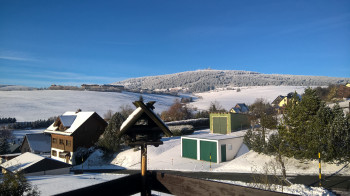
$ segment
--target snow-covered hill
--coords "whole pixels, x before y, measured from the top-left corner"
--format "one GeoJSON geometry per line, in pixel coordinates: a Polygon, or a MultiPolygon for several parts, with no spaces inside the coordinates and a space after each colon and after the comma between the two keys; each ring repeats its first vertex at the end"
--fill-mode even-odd
{"type": "Polygon", "coordinates": [[[244,103],[248,105],[252,104],[258,98],[262,98],[271,103],[277,96],[282,95],[286,96],[289,92],[293,92],[295,91],[299,94],[303,94],[306,86],[253,86],[251,87],[239,87],[240,91],[234,90],[218,90],[207,92],[200,93],[196,93],[195,96],[200,97],[196,101],[190,104],[191,106],[196,108],[200,110],[208,110],[211,102],[218,102],[224,109],[229,110],[233,107],[238,103],[244,103]]]}
{"type": "Polygon", "coordinates": [[[198,70],[196,71],[191,71],[172,74],[137,78],[128,79],[124,81],[113,83],[123,85],[129,89],[148,89],[152,90],[161,89],[167,89],[180,87],[181,88],[187,89],[191,92],[203,92],[218,88],[230,86],[265,86],[270,85],[281,86],[279,85],[288,86],[325,86],[331,84],[343,84],[350,81],[350,78],[340,78],[321,76],[284,75],[280,74],[265,74],[248,71],[224,70],[198,70]]]}

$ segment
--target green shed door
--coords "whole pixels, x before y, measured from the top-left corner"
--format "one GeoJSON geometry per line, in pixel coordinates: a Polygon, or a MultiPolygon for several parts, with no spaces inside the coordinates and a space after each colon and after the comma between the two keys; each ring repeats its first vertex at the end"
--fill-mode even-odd
{"type": "Polygon", "coordinates": [[[187,139],[182,139],[182,156],[188,158],[197,159],[197,140],[187,139]]]}
{"type": "Polygon", "coordinates": [[[213,117],[213,133],[226,134],[227,134],[227,117],[213,117]]]}
{"type": "Polygon", "coordinates": [[[217,144],[216,142],[204,141],[200,141],[200,160],[209,161],[210,161],[210,154],[211,156],[211,162],[217,162],[217,144]]]}
{"type": "Polygon", "coordinates": [[[221,162],[225,162],[226,160],[226,144],[222,144],[224,145],[221,145],[221,162]]]}

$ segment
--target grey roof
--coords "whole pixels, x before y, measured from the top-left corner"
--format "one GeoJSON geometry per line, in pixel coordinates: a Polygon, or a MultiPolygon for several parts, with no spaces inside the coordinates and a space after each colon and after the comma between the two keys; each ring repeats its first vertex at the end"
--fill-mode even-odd
{"type": "Polygon", "coordinates": [[[60,120],[62,123],[64,127],[70,127],[72,125],[75,120],[77,116],[75,115],[63,115],[59,116],[60,120]]]}
{"type": "Polygon", "coordinates": [[[51,151],[51,138],[50,134],[40,133],[36,134],[26,134],[26,136],[27,140],[32,152],[34,153],[49,152],[51,151]]]}
{"type": "Polygon", "coordinates": [[[244,103],[239,103],[237,104],[239,107],[241,112],[248,112],[249,110],[248,106],[244,103]]]}

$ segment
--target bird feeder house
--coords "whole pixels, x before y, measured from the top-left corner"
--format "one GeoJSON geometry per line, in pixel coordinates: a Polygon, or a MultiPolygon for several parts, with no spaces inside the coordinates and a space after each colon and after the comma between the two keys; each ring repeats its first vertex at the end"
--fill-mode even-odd
{"type": "Polygon", "coordinates": [[[172,134],[168,127],[165,124],[153,111],[155,102],[149,102],[145,104],[141,101],[137,101],[133,103],[137,108],[124,122],[121,126],[120,131],[117,137],[124,137],[124,139],[129,146],[134,146],[151,145],[158,146],[162,144],[161,138],[165,135],[169,137],[173,135],[172,134]]]}
{"type": "Polygon", "coordinates": [[[141,165],[142,187],[141,195],[144,196],[151,195],[150,189],[147,185],[146,175],[147,171],[147,145],[152,145],[157,147],[162,144],[161,138],[165,135],[169,137],[173,135],[169,129],[165,124],[153,111],[155,102],[149,102],[145,104],[141,101],[137,101],[132,103],[137,107],[134,111],[126,120],[121,126],[120,131],[117,136],[120,138],[123,137],[125,142],[130,146],[141,146],[141,165]]]}

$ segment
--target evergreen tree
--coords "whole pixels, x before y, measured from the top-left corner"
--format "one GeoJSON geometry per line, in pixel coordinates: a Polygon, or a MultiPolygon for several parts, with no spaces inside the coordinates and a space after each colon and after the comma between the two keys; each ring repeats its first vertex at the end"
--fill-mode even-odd
{"type": "Polygon", "coordinates": [[[23,196],[21,195],[35,196],[40,195],[40,193],[37,189],[37,187],[33,187],[27,180],[22,172],[17,172],[19,173],[14,174],[7,172],[1,177],[0,182],[0,195],[9,196],[23,196]]]}
{"type": "Polygon", "coordinates": [[[350,144],[349,135],[350,134],[349,127],[349,123],[343,112],[343,110],[338,106],[340,105],[336,104],[333,109],[334,116],[333,120],[330,124],[329,129],[328,140],[327,151],[326,151],[329,157],[333,158],[337,161],[340,162],[348,160],[349,162],[349,142],[350,144]]]}
{"type": "Polygon", "coordinates": [[[126,118],[120,113],[118,112],[116,112],[112,117],[109,122],[109,123],[104,132],[97,143],[98,146],[102,147],[107,150],[114,152],[118,151],[121,141],[122,143],[121,138],[118,138],[117,135],[119,132],[122,124],[126,118]]]}
{"type": "Polygon", "coordinates": [[[5,154],[9,153],[9,145],[6,139],[7,138],[1,137],[0,140],[0,154],[5,154]]]}
{"type": "Polygon", "coordinates": [[[291,99],[287,104],[282,126],[279,126],[279,133],[284,143],[283,145],[289,148],[283,148],[284,152],[283,152],[286,156],[298,158],[306,158],[308,159],[317,157],[317,152],[310,151],[310,146],[315,146],[319,139],[315,133],[320,131],[314,129],[313,123],[316,119],[316,115],[318,111],[321,106],[321,102],[320,98],[316,95],[316,91],[310,88],[307,88],[301,100],[299,100],[298,94],[294,93],[291,99]]]}

